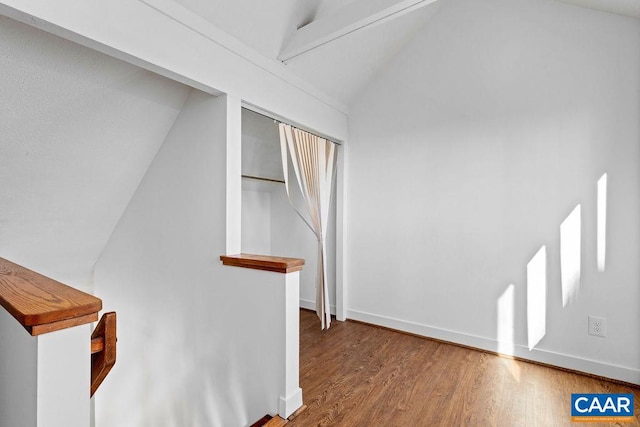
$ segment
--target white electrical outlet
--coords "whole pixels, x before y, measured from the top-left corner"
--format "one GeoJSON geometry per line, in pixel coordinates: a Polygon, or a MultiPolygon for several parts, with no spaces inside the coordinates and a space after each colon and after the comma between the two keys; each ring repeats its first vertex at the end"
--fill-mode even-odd
{"type": "Polygon", "coordinates": [[[606,337],[606,318],[592,316],[588,316],[588,334],[593,336],[606,337]]]}

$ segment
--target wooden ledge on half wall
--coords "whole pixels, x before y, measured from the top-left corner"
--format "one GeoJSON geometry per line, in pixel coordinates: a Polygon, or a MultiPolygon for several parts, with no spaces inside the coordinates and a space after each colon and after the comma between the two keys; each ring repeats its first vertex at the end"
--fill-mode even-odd
{"type": "Polygon", "coordinates": [[[51,279],[0,257],[0,304],[33,336],[94,322],[98,320],[98,313],[102,308],[102,300],[91,295],[51,279]]]}
{"type": "Polygon", "coordinates": [[[220,260],[224,263],[222,265],[262,270],[283,273],[289,273],[302,270],[305,262],[304,259],[283,257],[266,255],[244,254],[239,254],[237,255],[224,255],[220,256],[220,260]]]}

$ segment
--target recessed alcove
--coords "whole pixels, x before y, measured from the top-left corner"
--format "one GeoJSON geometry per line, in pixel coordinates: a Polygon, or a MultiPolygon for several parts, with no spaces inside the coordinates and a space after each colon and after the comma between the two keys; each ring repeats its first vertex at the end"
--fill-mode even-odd
{"type": "MultiPolygon", "coordinates": [[[[300,305],[306,308],[315,309],[315,294],[317,263],[317,241],[314,235],[299,217],[291,206],[285,188],[277,120],[243,107],[242,112],[242,218],[241,246],[244,253],[271,255],[305,259],[305,267],[300,274],[300,305]]],[[[328,256],[328,282],[332,313],[335,307],[336,261],[336,208],[334,187],[332,194],[332,204],[327,238],[328,256]]],[[[294,175],[291,174],[290,191],[296,206],[305,207],[294,175]]]]}

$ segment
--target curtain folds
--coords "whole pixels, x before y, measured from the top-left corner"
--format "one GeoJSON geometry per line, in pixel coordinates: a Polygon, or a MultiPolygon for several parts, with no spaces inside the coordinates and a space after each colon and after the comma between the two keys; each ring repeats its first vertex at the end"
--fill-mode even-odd
{"type": "Polygon", "coordinates": [[[286,192],[293,208],[314,233],[318,242],[318,260],[316,290],[316,312],[321,321],[321,329],[329,328],[331,319],[328,287],[326,281],[327,276],[326,237],[330,203],[336,166],[337,152],[335,144],[325,139],[280,122],[279,127],[283,168],[286,192]],[[295,206],[292,200],[289,185],[289,156],[293,167],[298,185],[304,199],[307,212],[310,219],[306,219],[302,212],[295,206]]]}

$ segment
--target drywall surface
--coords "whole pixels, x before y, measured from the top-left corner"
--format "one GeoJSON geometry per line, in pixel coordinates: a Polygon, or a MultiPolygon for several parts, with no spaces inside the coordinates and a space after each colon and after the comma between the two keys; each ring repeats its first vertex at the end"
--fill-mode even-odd
{"type": "Polygon", "coordinates": [[[481,1],[453,0],[445,3],[427,26],[366,91],[353,108],[350,118],[349,158],[347,168],[347,221],[348,308],[350,317],[633,382],[640,383],[640,231],[639,167],[640,145],[640,21],[550,1],[493,0],[481,1]],[[587,315],[606,317],[607,338],[587,335],[587,315]],[[599,268],[598,245],[606,242],[605,268],[599,268]],[[605,194],[597,190],[606,174],[606,208],[597,209],[605,194]],[[597,229],[606,211],[606,228],[597,229]]]}
{"type": "Polygon", "coordinates": [[[241,252],[249,254],[271,254],[271,194],[268,192],[244,188],[254,183],[248,183],[243,179],[242,199],[241,252]]]}
{"type": "Polygon", "coordinates": [[[86,324],[41,335],[37,337],[37,427],[85,427],[90,425],[91,419],[90,409],[91,363],[90,343],[91,339],[91,326],[86,324]]]}
{"type": "Polygon", "coordinates": [[[283,274],[222,266],[218,256],[225,254],[225,180],[226,174],[227,96],[215,98],[194,90],[121,219],[96,266],[95,275],[96,291],[103,299],[105,307],[112,307],[118,311],[118,362],[96,395],[96,426],[247,426],[268,413],[278,412],[278,379],[284,376],[284,336],[284,301],[283,274]]]}
{"type": "Polygon", "coordinates": [[[37,360],[37,338],[31,336],[4,308],[0,307],[0,359],[0,418],[2,426],[11,427],[37,427],[37,375],[38,371],[37,360]]]}
{"type": "Polygon", "coordinates": [[[282,181],[283,175],[280,137],[278,125],[276,121],[247,109],[243,107],[241,116],[242,124],[242,174],[244,175],[282,181]]]}
{"type": "Polygon", "coordinates": [[[91,372],[90,367],[90,325],[82,325],[41,335],[36,337],[30,335],[4,308],[0,307],[0,424],[4,427],[87,427],[90,422],[90,400],[89,396],[91,372]]]}
{"type": "Polygon", "coordinates": [[[115,0],[107,4],[89,4],[80,0],[67,0],[53,8],[48,0],[23,1],[19,0],[2,0],[0,4],[0,12],[114,56],[210,93],[226,93],[240,98],[244,101],[285,117],[290,121],[321,132],[339,140],[345,140],[347,132],[346,108],[292,75],[283,64],[267,59],[172,0],[147,0],[141,1],[115,0]]]}
{"type": "Polygon", "coordinates": [[[0,75],[2,80],[0,102],[0,249],[0,255],[80,289],[91,290],[91,275],[94,264],[147,168],[179,112],[188,92],[186,87],[84,47],[4,17],[0,17],[0,75]]]}

